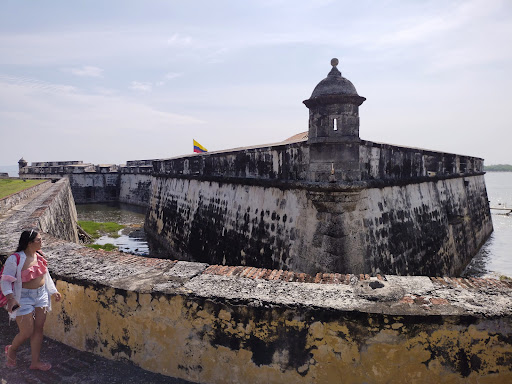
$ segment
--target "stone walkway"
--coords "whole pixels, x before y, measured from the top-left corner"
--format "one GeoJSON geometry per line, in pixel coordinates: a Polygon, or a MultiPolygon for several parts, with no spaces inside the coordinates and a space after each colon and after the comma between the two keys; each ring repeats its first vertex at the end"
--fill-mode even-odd
{"type": "Polygon", "coordinates": [[[17,367],[13,369],[5,368],[5,360],[4,349],[12,340],[17,332],[17,326],[15,322],[9,323],[7,313],[4,309],[0,309],[0,344],[2,355],[2,362],[0,366],[0,384],[28,384],[45,383],[49,384],[68,383],[90,384],[95,383],[157,383],[186,384],[191,382],[180,379],[177,379],[146,371],[129,362],[117,361],[112,361],[87,352],[82,352],[47,338],[44,339],[41,356],[43,361],[48,361],[54,366],[47,372],[29,370],[30,360],[30,348],[28,340],[18,351],[17,367]]]}
{"type": "Polygon", "coordinates": [[[48,187],[28,198],[23,200],[17,205],[6,211],[0,211],[0,248],[5,249],[9,249],[11,253],[17,247],[17,241],[13,243],[13,238],[12,233],[20,233],[28,221],[31,215],[38,207],[42,206],[43,202],[51,195],[52,191],[51,185],[55,185],[50,183],[48,187]]]}
{"type": "Polygon", "coordinates": [[[22,200],[15,206],[6,211],[0,211],[0,223],[7,220],[14,216],[18,216],[18,219],[24,215],[26,216],[26,212],[32,213],[32,210],[28,206],[26,210],[25,207],[30,204],[35,200],[40,201],[43,194],[46,198],[49,194],[48,190],[51,189],[52,183],[47,183],[47,185],[42,188],[38,193],[36,193],[29,197],[22,200]],[[46,194],[43,193],[46,192],[46,194]]]}

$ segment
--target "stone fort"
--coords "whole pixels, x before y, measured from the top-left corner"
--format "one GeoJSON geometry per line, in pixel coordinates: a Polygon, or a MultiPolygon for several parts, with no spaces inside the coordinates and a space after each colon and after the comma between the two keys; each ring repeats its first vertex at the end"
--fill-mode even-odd
{"type": "MultiPolygon", "coordinates": [[[[201,383],[313,383],[508,382],[512,380],[512,283],[500,280],[457,277],[493,231],[481,158],[365,141],[359,136],[359,108],[365,100],[338,70],[335,58],[331,70],[304,103],[309,110],[309,130],[280,143],[164,159],[129,161],[124,165],[96,165],[73,162],[20,163],[20,177],[53,179],[23,194],[37,196],[23,208],[0,220],[0,255],[8,255],[15,247],[20,229],[35,225],[44,232],[44,246],[52,274],[64,299],[47,318],[46,335],[74,347],[114,359],[126,359],[148,370],[201,383]],[[120,201],[147,207],[145,230],[159,259],[89,249],[78,244],[75,203],[120,201]]],[[[0,200],[0,210],[18,203],[23,195],[0,200]]]]}
{"type": "Polygon", "coordinates": [[[323,272],[416,275],[458,275],[493,231],[483,173],[483,160],[479,158],[371,142],[359,138],[359,109],[365,100],[337,68],[338,60],[333,58],[331,71],[315,88],[304,104],[309,110],[309,131],[277,144],[199,154],[168,159],[129,161],[124,165],[93,165],[80,162],[37,162],[28,167],[25,160],[20,160],[20,178],[69,178],[76,203],[119,201],[148,207],[145,226],[154,253],[177,259],[231,265],[243,265],[297,271],[312,274],[323,272]]]}

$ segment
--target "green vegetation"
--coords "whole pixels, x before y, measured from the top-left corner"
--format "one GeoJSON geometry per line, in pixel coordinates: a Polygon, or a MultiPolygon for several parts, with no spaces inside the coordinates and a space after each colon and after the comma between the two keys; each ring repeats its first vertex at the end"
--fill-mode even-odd
{"type": "Polygon", "coordinates": [[[494,165],[484,166],[484,170],[486,171],[493,172],[512,172],[512,165],[506,164],[496,164],[498,165],[494,165]]]}
{"type": "Polygon", "coordinates": [[[110,243],[108,243],[103,245],[95,244],[87,244],[86,246],[91,248],[98,249],[102,249],[106,251],[111,251],[119,249],[114,245],[110,243]]]}
{"type": "Polygon", "coordinates": [[[0,179],[0,198],[3,198],[15,193],[19,192],[36,185],[46,181],[47,180],[33,180],[11,179],[0,179]]]}
{"type": "Polygon", "coordinates": [[[126,227],[117,223],[111,222],[105,222],[105,223],[90,221],[78,221],[80,227],[92,237],[90,238],[96,239],[104,235],[108,235],[114,238],[119,237],[118,231],[126,227]]]}

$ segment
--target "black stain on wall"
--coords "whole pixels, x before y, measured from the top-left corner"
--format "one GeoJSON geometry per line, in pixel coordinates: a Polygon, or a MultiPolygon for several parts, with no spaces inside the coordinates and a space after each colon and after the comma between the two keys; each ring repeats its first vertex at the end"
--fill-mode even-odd
{"type": "MultiPolygon", "coordinates": [[[[206,197],[200,194],[196,202],[197,206],[192,216],[190,205],[179,198],[178,194],[168,193],[165,199],[160,198],[153,212],[158,212],[158,220],[163,221],[163,227],[158,234],[148,228],[147,232],[152,243],[160,242],[174,258],[214,264],[255,266],[272,269],[288,269],[288,261],[294,234],[290,231],[288,217],[282,217],[278,210],[280,205],[287,204],[279,199],[275,200],[276,210],[264,210],[257,206],[244,206],[234,203],[220,193],[210,197],[206,197]],[[172,239],[170,242],[161,239],[172,239]]],[[[213,190],[219,186],[210,186],[213,190]]],[[[247,193],[242,190],[235,193],[247,193]]]]}
{"type": "MultiPolygon", "coordinates": [[[[280,310],[275,313],[271,310],[264,308],[255,308],[245,307],[238,311],[231,311],[231,321],[236,324],[242,324],[246,325],[250,322],[254,324],[256,329],[247,337],[225,331],[222,322],[218,321],[213,328],[213,336],[210,341],[213,346],[223,346],[233,350],[245,349],[252,352],[252,361],[259,366],[272,364],[275,355],[279,364],[284,364],[281,369],[297,369],[307,363],[311,358],[311,350],[306,347],[308,332],[306,328],[299,329],[294,327],[286,326],[286,321],[293,320],[293,314],[280,310]],[[275,319],[279,319],[278,323],[275,328],[269,327],[263,331],[264,337],[259,336],[258,329],[262,323],[266,327],[275,319]]],[[[217,305],[212,306],[206,304],[205,309],[214,311],[217,316],[220,309],[230,310],[226,307],[217,305]]]]}
{"type": "Polygon", "coordinates": [[[72,318],[70,317],[66,311],[64,306],[62,306],[61,313],[61,315],[64,327],[64,332],[68,333],[71,329],[71,327],[73,324],[72,318]]]}
{"type": "Polygon", "coordinates": [[[90,338],[86,338],[85,343],[85,347],[86,351],[93,351],[97,348],[98,344],[97,340],[90,338]]]}

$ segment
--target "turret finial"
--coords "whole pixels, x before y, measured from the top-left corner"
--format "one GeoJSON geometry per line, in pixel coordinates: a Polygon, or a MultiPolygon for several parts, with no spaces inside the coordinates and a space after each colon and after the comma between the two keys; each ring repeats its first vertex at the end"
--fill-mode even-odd
{"type": "Polygon", "coordinates": [[[330,72],[329,71],[328,76],[333,77],[341,77],[341,73],[337,68],[338,63],[339,65],[339,60],[336,58],[332,58],[331,61],[332,68],[330,72]]]}

